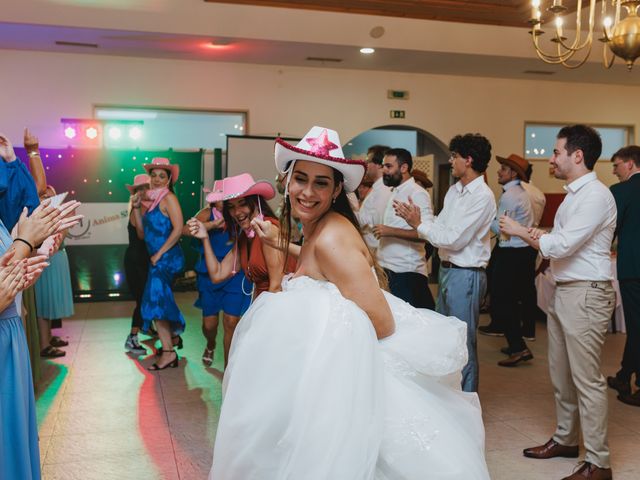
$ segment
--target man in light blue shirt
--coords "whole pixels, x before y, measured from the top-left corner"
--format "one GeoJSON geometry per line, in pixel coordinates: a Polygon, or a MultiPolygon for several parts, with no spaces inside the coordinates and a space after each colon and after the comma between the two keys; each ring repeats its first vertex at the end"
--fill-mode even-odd
{"type": "Polygon", "coordinates": [[[534,215],[529,195],[520,183],[527,180],[526,171],[530,163],[518,155],[512,154],[508,157],[495,156],[500,164],[498,172],[498,182],[502,185],[503,193],[499,199],[497,215],[491,225],[491,229],[499,238],[499,246],[493,250],[492,259],[493,270],[490,288],[491,294],[491,310],[492,322],[503,326],[508,344],[509,358],[498,362],[499,366],[512,367],[534,358],[523,339],[522,325],[529,307],[527,299],[529,285],[534,279],[537,251],[520,238],[500,233],[498,218],[505,214],[524,226],[531,227],[534,222],[534,215]]]}

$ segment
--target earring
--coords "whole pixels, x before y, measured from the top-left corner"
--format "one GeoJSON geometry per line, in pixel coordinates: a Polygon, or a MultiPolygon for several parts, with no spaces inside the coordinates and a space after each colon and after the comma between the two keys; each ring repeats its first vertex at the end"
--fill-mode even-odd
{"type": "Polygon", "coordinates": [[[337,197],[333,197],[332,204],[335,204],[337,197]]]}

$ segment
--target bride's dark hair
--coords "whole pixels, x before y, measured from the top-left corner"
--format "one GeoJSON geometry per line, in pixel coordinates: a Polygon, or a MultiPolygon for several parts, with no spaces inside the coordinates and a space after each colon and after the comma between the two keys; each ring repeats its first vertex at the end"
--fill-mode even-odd
{"type": "MultiPolygon", "coordinates": [[[[332,168],[334,184],[335,189],[342,183],[340,192],[323,216],[328,212],[333,211],[345,217],[354,227],[360,236],[372,259],[380,287],[388,291],[388,281],[386,273],[379,265],[374,254],[373,254],[364,240],[362,230],[358,220],[352,208],[348,197],[344,188],[344,177],[342,173],[336,169],[332,168]]],[[[288,260],[289,253],[287,248],[291,240],[291,233],[292,229],[291,220],[291,203],[288,194],[284,200],[280,216],[280,225],[279,242],[280,248],[286,252],[285,265],[288,260]]]]}

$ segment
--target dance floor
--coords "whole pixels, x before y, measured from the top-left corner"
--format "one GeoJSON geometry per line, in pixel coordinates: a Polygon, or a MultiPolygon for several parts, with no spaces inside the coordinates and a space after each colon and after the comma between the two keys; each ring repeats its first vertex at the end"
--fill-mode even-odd
{"type": "MultiPolygon", "coordinates": [[[[217,349],[213,368],[204,368],[201,361],[204,343],[200,328],[200,311],[192,307],[195,293],[179,293],[177,299],[188,321],[179,368],[153,373],[145,370],[154,360],[152,356],[136,359],[125,354],[123,346],[130,324],[131,302],[92,303],[76,304],[76,316],[64,322],[60,335],[70,341],[66,357],[43,363],[45,380],[37,399],[43,479],[48,480],[134,480],[169,479],[193,480],[206,479],[211,462],[213,442],[221,404],[222,348],[217,349]]],[[[538,341],[529,344],[536,358],[528,364],[511,369],[499,367],[495,363],[503,357],[498,350],[505,344],[502,338],[478,336],[481,369],[480,394],[485,419],[487,459],[492,479],[559,479],[571,473],[577,462],[572,459],[535,460],[524,458],[521,453],[523,448],[545,442],[551,436],[554,426],[554,405],[546,355],[546,332],[543,324],[538,326],[538,341]]],[[[640,458],[637,453],[640,442],[640,409],[621,404],[609,390],[609,434],[615,480],[636,480],[640,474],[640,458]]],[[[602,370],[609,375],[617,370],[624,342],[624,335],[609,335],[605,347],[602,370]]]]}

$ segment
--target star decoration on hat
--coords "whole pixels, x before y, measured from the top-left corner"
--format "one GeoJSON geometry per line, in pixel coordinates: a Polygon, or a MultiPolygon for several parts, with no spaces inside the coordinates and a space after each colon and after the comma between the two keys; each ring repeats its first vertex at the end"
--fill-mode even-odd
{"type": "Polygon", "coordinates": [[[311,147],[310,151],[317,155],[321,155],[330,156],[330,151],[339,147],[330,141],[328,137],[328,133],[327,129],[323,129],[319,136],[315,138],[307,138],[306,141],[311,147]]]}

